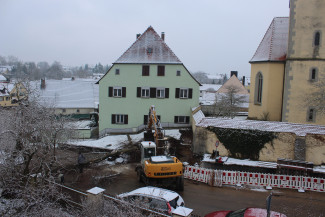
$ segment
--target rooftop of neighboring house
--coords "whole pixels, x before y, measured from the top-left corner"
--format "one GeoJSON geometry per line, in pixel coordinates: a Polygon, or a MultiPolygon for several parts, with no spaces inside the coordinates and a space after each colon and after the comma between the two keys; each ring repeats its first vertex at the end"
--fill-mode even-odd
{"type": "Polygon", "coordinates": [[[136,40],[115,62],[116,63],[121,63],[156,64],[183,64],[167,45],[164,40],[164,33],[162,33],[162,37],[159,36],[154,29],[150,26],[142,35],[138,36],[136,40]]]}
{"type": "Polygon", "coordinates": [[[198,112],[198,114],[194,114],[194,118],[197,126],[206,128],[210,126],[213,127],[232,129],[255,130],[265,131],[272,132],[284,132],[293,133],[299,136],[306,136],[306,134],[316,134],[325,135],[325,126],[319,125],[298,124],[285,122],[260,121],[250,120],[245,120],[225,118],[208,118],[203,116],[201,111],[198,112]]]}
{"type": "Polygon", "coordinates": [[[246,95],[244,94],[249,94],[247,90],[239,80],[236,75],[233,75],[216,91],[219,93],[228,93],[229,91],[233,91],[233,93],[237,94],[246,95]]]}
{"type": "Polygon", "coordinates": [[[254,55],[250,61],[250,63],[257,62],[280,61],[285,61],[286,57],[288,42],[289,21],[289,17],[277,17],[273,19],[273,20],[265,34],[254,55]]]}
{"type": "Polygon", "coordinates": [[[5,82],[7,82],[6,76],[5,78],[4,76],[0,74],[0,83],[5,82]]]}
{"type": "Polygon", "coordinates": [[[95,84],[97,80],[91,79],[78,79],[72,80],[70,77],[69,79],[57,80],[45,80],[45,88],[41,90],[41,81],[32,82],[39,91],[39,100],[42,104],[52,106],[56,108],[97,108],[99,100],[99,87],[95,84]]]}
{"type": "Polygon", "coordinates": [[[0,83],[0,96],[9,96],[11,91],[12,91],[15,86],[15,84],[13,83],[0,83]]]}

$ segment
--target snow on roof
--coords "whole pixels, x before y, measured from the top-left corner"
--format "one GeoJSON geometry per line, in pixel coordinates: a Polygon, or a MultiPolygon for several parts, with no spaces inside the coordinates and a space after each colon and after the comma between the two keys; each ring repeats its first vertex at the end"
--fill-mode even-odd
{"type": "Polygon", "coordinates": [[[130,48],[114,63],[151,63],[172,64],[183,64],[178,58],[151,26],[130,46],[130,48]]]}
{"type": "Polygon", "coordinates": [[[0,96],[6,96],[10,95],[10,92],[14,89],[15,85],[14,83],[0,83],[0,90],[1,90],[5,91],[3,92],[0,91],[0,96]]]}
{"type": "Polygon", "coordinates": [[[209,127],[209,126],[221,128],[235,129],[256,130],[272,132],[285,132],[294,133],[298,136],[304,136],[307,134],[318,134],[325,135],[325,126],[317,125],[300,124],[284,122],[261,121],[247,120],[234,119],[222,118],[203,118],[200,123],[196,124],[196,126],[203,127],[209,127]]]}
{"type": "Polygon", "coordinates": [[[7,80],[4,76],[0,74],[0,82],[3,81],[7,81],[7,80]]]}
{"type": "Polygon", "coordinates": [[[96,195],[105,191],[106,190],[98,187],[94,187],[94,188],[87,190],[87,192],[92,194],[96,195]]]}
{"type": "Polygon", "coordinates": [[[229,88],[232,87],[236,88],[236,94],[249,94],[247,90],[239,80],[237,77],[237,76],[234,75],[226,81],[218,90],[217,92],[220,93],[227,93],[229,92],[229,88]]]}
{"type": "Polygon", "coordinates": [[[99,86],[95,84],[96,80],[88,79],[77,79],[73,80],[69,79],[70,80],[45,80],[46,85],[45,89],[40,89],[40,81],[34,82],[35,87],[38,88],[40,94],[39,99],[40,103],[53,105],[56,108],[97,108],[99,100],[99,86]]]}
{"type": "Polygon", "coordinates": [[[203,94],[202,97],[199,98],[200,104],[203,105],[213,105],[215,103],[216,99],[216,93],[212,92],[207,92],[203,94]]]}
{"type": "Polygon", "coordinates": [[[214,90],[212,91],[216,91],[223,85],[212,84],[202,84],[202,86],[200,86],[200,91],[207,91],[209,89],[213,90],[212,89],[214,90]]]}
{"type": "Polygon", "coordinates": [[[142,144],[141,145],[146,148],[152,147],[155,148],[156,146],[155,142],[148,141],[144,141],[140,143],[142,144]]]}
{"type": "Polygon", "coordinates": [[[170,201],[176,198],[176,197],[180,197],[181,198],[179,194],[173,191],[165,189],[149,186],[145,187],[139,188],[130,192],[118,195],[121,197],[124,197],[130,195],[135,195],[139,194],[148,195],[165,199],[166,201],[170,201]]]}
{"type": "Polygon", "coordinates": [[[198,124],[204,117],[205,119],[205,116],[201,110],[199,110],[199,111],[194,114],[193,113],[193,118],[196,124],[197,123],[198,124]]]}
{"type": "Polygon", "coordinates": [[[173,158],[169,156],[152,156],[151,159],[152,162],[156,162],[156,163],[160,162],[164,162],[173,160],[173,158]]]}
{"type": "Polygon", "coordinates": [[[183,207],[179,207],[175,209],[172,213],[177,215],[180,216],[189,216],[193,211],[194,210],[189,208],[183,207]]]}
{"type": "Polygon", "coordinates": [[[289,18],[287,17],[277,17],[275,18],[274,18],[263,38],[250,62],[269,61],[283,61],[287,58],[286,57],[288,42],[289,22],[289,18]]]}
{"type": "MultiPolygon", "coordinates": [[[[227,94],[225,93],[221,93],[205,92],[202,97],[199,98],[200,104],[201,105],[212,105],[216,102],[216,98],[217,99],[219,103],[222,99],[222,97],[227,97],[227,94]]],[[[248,108],[249,106],[249,94],[234,94],[235,97],[241,97],[244,102],[239,104],[238,106],[241,108],[248,108]]]]}

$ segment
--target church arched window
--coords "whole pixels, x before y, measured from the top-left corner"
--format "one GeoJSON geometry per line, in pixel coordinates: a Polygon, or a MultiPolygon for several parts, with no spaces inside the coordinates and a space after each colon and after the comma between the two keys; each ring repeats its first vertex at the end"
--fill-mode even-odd
{"type": "Polygon", "coordinates": [[[319,46],[320,44],[320,38],[321,36],[319,31],[317,31],[314,36],[314,46],[319,46]]]}
{"type": "Polygon", "coordinates": [[[261,104],[262,102],[262,97],[263,81],[263,76],[261,72],[258,72],[256,76],[255,85],[255,104],[261,104]]]}

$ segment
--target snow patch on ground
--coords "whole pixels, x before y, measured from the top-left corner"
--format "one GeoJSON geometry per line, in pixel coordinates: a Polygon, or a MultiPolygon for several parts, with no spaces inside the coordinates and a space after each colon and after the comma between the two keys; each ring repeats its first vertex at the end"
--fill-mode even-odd
{"type": "Polygon", "coordinates": [[[320,165],[322,166],[315,166],[313,170],[315,171],[313,172],[325,173],[325,165],[320,165]]]}
{"type": "MultiPolygon", "coordinates": [[[[97,140],[92,139],[86,140],[70,140],[69,143],[70,145],[81,146],[89,147],[100,148],[111,150],[121,149],[123,146],[129,143],[128,136],[126,135],[110,135],[97,140]]],[[[178,129],[175,129],[171,130],[165,130],[165,135],[168,137],[172,137],[178,140],[180,139],[181,135],[181,134],[178,129]]],[[[143,131],[142,133],[130,135],[131,141],[133,143],[137,143],[143,140],[144,135],[143,131]]]]}
{"type": "MultiPolygon", "coordinates": [[[[246,166],[257,167],[276,168],[278,163],[274,162],[254,161],[247,159],[242,160],[240,159],[231,158],[225,157],[221,157],[221,161],[226,165],[237,165],[246,166]]],[[[216,161],[216,159],[215,158],[211,159],[210,157],[211,155],[209,154],[205,154],[202,161],[205,162],[215,163],[216,161]]]]}

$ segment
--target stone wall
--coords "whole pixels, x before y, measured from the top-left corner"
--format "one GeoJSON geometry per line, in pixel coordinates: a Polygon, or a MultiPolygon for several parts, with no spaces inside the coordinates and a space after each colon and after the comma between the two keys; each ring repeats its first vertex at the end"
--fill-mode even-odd
{"type": "Polygon", "coordinates": [[[305,160],[309,162],[313,162],[316,165],[325,164],[325,135],[321,135],[307,134],[306,137],[306,156],[305,160]]]}
{"type": "MultiPolygon", "coordinates": [[[[264,148],[260,151],[259,160],[263,161],[276,162],[278,158],[295,159],[295,153],[296,139],[305,139],[306,143],[305,152],[305,161],[312,162],[316,165],[325,164],[325,135],[309,135],[308,133],[306,137],[299,137],[292,133],[283,132],[277,134],[277,138],[270,142],[266,144],[264,148]]],[[[211,153],[215,150],[219,151],[219,156],[229,156],[229,152],[219,140],[214,133],[210,131],[205,128],[196,126],[195,130],[193,133],[193,152],[198,154],[211,153]],[[218,149],[216,147],[216,141],[219,141],[218,149]]]]}

